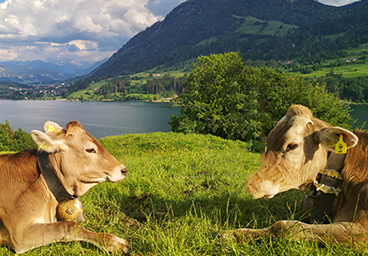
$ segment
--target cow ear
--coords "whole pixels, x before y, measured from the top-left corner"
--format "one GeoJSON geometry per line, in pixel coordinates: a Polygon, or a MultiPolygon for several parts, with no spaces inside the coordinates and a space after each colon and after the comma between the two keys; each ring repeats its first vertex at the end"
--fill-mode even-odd
{"type": "Polygon", "coordinates": [[[326,149],[330,151],[335,151],[335,145],[339,140],[341,134],[343,136],[343,140],[346,144],[346,149],[356,146],[359,140],[357,136],[353,133],[347,130],[340,127],[330,127],[332,128],[327,128],[322,130],[317,133],[319,140],[326,149]]]}
{"type": "Polygon", "coordinates": [[[66,126],[67,129],[66,130],[67,135],[76,134],[80,133],[81,132],[85,131],[83,127],[82,127],[78,121],[70,121],[66,126]]]}
{"type": "Polygon", "coordinates": [[[35,141],[39,148],[39,150],[43,150],[49,153],[52,153],[60,151],[65,149],[65,143],[64,139],[61,138],[56,136],[50,136],[47,134],[37,130],[33,130],[31,133],[32,139],[35,141]]]}
{"type": "Polygon", "coordinates": [[[64,133],[65,133],[65,129],[61,127],[61,126],[56,123],[49,121],[48,121],[44,124],[44,128],[47,134],[53,134],[58,136],[64,133]]]}

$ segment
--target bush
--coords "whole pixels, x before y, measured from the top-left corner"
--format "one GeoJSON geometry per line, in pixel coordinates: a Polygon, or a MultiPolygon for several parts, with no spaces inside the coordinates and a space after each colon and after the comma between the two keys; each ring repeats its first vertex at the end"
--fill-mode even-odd
{"type": "Polygon", "coordinates": [[[18,130],[14,131],[13,130],[10,126],[7,120],[6,119],[5,124],[0,124],[0,151],[19,151],[24,149],[35,148],[37,147],[36,143],[33,140],[30,134],[24,131],[20,128],[18,130]]]}
{"type": "Polygon", "coordinates": [[[188,82],[183,85],[184,93],[179,97],[183,105],[179,116],[171,116],[170,124],[173,132],[210,134],[229,139],[250,142],[262,151],[264,146],[262,142],[264,138],[283,116],[292,104],[301,104],[310,108],[316,116],[334,125],[342,126],[348,129],[352,127],[353,121],[349,114],[349,108],[347,104],[339,101],[337,95],[326,92],[325,85],[321,85],[311,80],[307,80],[299,76],[291,77],[267,68],[256,69],[246,66],[238,52],[199,57],[194,65],[188,78],[188,82]]]}

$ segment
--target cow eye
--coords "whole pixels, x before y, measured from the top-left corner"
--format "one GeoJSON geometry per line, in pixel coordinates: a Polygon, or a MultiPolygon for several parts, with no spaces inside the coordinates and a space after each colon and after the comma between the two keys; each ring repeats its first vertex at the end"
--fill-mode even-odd
{"type": "Polygon", "coordinates": [[[89,153],[96,153],[96,150],[93,148],[89,149],[86,149],[86,152],[89,153]]]}
{"type": "Polygon", "coordinates": [[[298,146],[298,144],[296,144],[292,143],[288,145],[286,149],[286,152],[288,152],[297,148],[298,146]]]}

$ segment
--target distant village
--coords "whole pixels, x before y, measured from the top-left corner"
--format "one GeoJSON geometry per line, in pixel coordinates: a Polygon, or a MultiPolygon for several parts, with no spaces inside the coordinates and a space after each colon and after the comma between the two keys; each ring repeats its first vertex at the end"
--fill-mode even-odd
{"type": "MultiPolygon", "coordinates": [[[[57,84],[50,84],[28,85],[21,85],[18,87],[10,86],[7,88],[7,92],[4,96],[4,90],[0,89],[0,100],[9,99],[25,99],[46,98],[55,97],[59,96],[64,97],[70,86],[76,83],[78,81],[70,81],[70,83],[61,82],[57,84]],[[13,95],[10,97],[8,96],[13,95]]],[[[117,78],[124,77],[121,75],[111,78],[106,78],[105,81],[111,81],[117,78]]],[[[160,74],[153,74],[152,77],[160,77],[160,74]]],[[[137,79],[137,77],[132,77],[131,75],[131,79],[137,79]]],[[[95,91],[99,89],[100,88],[95,88],[95,91]]],[[[91,83],[95,83],[92,80],[91,83]]]]}
{"type": "Polygon", "coordinates": [[[28,86],[24,86],[17,88],[13,87],[9,87],[10,90],[16,95],[21,95],[25,96],[25,100],[32,96],[35,97],[52,97],[61,96],[65,94],[68,91],[70,84],[60,83],[60,84],[40,85],[28,86]]]}

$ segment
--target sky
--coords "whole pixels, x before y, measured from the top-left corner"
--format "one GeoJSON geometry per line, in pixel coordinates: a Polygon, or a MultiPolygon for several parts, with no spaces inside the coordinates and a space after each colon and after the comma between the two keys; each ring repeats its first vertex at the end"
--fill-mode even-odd
{"type": "MultiPolygon", "coordinates": [[[[131,38],[136,34],[164,18],[169,12],[185,0],[0,0],[0,62],[15,60],[19,61],[36,60],[46,61],[51,59],[58,60],[71,59],[77,63],[86,62],[96,62],[109,57],[120,48],[131,38]]],[[[357,0],[318,0],[322,3],[335,6],[341,6],[357,0]]]]}

